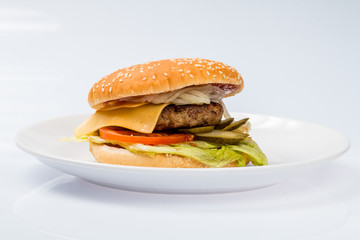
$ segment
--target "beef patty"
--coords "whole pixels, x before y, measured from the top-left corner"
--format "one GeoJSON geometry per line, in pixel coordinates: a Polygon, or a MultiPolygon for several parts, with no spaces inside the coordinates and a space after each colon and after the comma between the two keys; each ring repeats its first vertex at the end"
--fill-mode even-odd
{"type": "Polygon", "coordinates": [[[197,105],[170,105],[164,108],[158,120],[155,130],[159,131],[163,130],[167,130],[177,128],[189,128],[203,126],[209,126],[218,124],[221,120],[223,113],[223,109],[221,104],[213,102],[209,104],[197,105]]]}

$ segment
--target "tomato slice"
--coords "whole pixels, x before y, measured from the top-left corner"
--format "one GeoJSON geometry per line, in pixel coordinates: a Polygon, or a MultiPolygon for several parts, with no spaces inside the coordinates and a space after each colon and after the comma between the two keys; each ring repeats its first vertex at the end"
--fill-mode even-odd
{"type": "Polygon", "coordinates": [[[111,140],[124,142],[137,143],[145,144],[149,145],[166,144],[172,144],[184,142],[188,141],[192,141],[194,139],[194,135],[190,134],[180,134],[162,133],[158,133],[144,134],[129,130],[117,127],[104,127],[99,129],[100,137],[106,140],[111,140]]]}

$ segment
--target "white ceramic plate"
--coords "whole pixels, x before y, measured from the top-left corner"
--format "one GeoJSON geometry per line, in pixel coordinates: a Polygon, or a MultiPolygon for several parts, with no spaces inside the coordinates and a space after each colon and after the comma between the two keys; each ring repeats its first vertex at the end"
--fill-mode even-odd
{"type": "Polygon", "coordinates": [[[295,120],[263,115],[232,113],[233,117],[238,118],[249,117],[252,124],[251,135],[268,157],[269,166],[250,166],[242,168],[200,169],[182,169],[152,168],[124,166],[97,163],[88,150],[88,143],[59,142],[62,137],[72,136],[73,129],[89,115],[77,115],[64,117],[41,122],[27,127],[18,132],[16,136],[16,143],[23,150],[33,155],[46,165],[94,183],[106,186],[135,191],[170,193],[216,193],[241,191],[265,187],[297,176],[319,167],[342,154],[349,148],[350,144],[347,138],[338,132],[322,126],[306,122],[295,120]]]}

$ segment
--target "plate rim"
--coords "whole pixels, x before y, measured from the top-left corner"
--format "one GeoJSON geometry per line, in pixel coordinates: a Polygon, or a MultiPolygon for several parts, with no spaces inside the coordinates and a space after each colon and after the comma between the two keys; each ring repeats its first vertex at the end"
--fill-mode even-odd
{"type": "Polygon", "coordinates": [[[95,167],[110,170],[125,170],[148,171],[164,171],[183,172],[181,173],[190,172],[202,173],[209,172],[241,172],[246,173],[254,171],[267,171],[280,170],[284,168],[292,168],[305,167],[312,164],[325,162],[337,158],[342,155],[350,149],[351,143],[348,137],[338,131],[323,125],[298,119],[262,114],[239,112],[230,112],[234,114],[255,115],[261,117],[281,118],[287,121],[294,121],[306,124],[311,124],[331,131],[342,136],[346,142],[346,146],[340,151],[335,154],[329,155],[330,156],[311,158],[306,160],[294,162],[290,162],[273,165],[240,167],[232,168],[172,168],[150,167],[132,166],[109,164],[94,162],[79,161],[64,157],[60,157],[55,155],[41,153],[30,148],[21,140],[21,135],[29,129],[45,123],[65,118],[70,118],[89,115],[89,113],[75,114],[52,118],[36,122],[23,127],[17,131],[14,137],[15,145],[25,152],[37,157],[48,159],[69,164],[74,164],[83,167],[95,167]]]}

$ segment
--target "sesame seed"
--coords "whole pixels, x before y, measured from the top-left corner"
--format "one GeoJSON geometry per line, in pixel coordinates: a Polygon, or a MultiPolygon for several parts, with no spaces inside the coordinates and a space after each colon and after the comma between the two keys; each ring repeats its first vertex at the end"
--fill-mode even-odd
{"type": "Polygon", "coordinates": [[[145,77],[141,80],[146,80],[148,78],[146,77],[145,77]]]}
{"type": "Polygon", "coordinates": [[[154,74],[152,77],[155,81],[156,77],[154,74]]]}
{"type": "Polygon", "coordinates": [[[207,75],[209,75],[211,74],[207,71],[206,70],[207,75]]]}
{"type": "Polygon", "coordinates": [[[169,76],[168,75],[165,71],[164,74],[165,76],[169,76]]]}
{"type": "Polygon", "coordinates": [[[93,88],[93,92],[95,92],[95,88],[93,88]]]}
{"type": "Polygon", "coordinates": [[[124,78],[126,79],[128,77],[128,73],[125,73],[124,78]]]}
{"type": "Polygon", "coordinates": [[[195,77],[191,74],[188,75],[192,78],[193,78],[195,77]]]}
{"type": "Polygon", "coordinates": [[[144,72],[143,69],[140,69],[140,72],[144,72]]]}
{"type": "Polygon", "coordinates": [[[183,77],[186,75],[183,73],[180,75],[183,77]]]}
{"type": "Polygon", "coordinates": [[[119,79],[119,82],[123,82],[123,79],[119,79]]]}
{"type": "Polygon", "coordinates": [[[132,75],[133,74],[129,74],[129,79],[132,75]]]}
{"type": "Polygon", "coordinates": [[[201,67],[201,65],[199,64],[195,64],[196,67],[201,67]]]}
{"type": "Polygon", "coordinates": [[[104,92],[104,88],[102,88],[102,92],[104,92]]]}
{"type": "Polygon", "coordinates": [[[104,84],[102,84],[102,89],[104,86],[104,84]]]}
{"type": "Polygon", "coordinates": [[[186,73],[190,73],[190,70],[187,70],[186,73]]]}
{"type": "Polygon", "coordinates": [[[183,72],[183,69],[180,69],[177,71],[182,72],[183,72]]]}
{"type": "Polygon", "coordinates": [[[222,73],[224,72],[220,71],[219,70],[220,74],[224,74],[222,73]]]}
{"type": "Polygon", "coordinates": [[[216,77],[216,75],[213,75],[213,77],[216,77]]]}
{"type": "Polygon", "coordinates": [[[110,93],[112,91],[112,87],[110,87],[109,90],[110,93]]]}
{"type": "Polygon", "coordinates": [[[115,78],[111,81],[114,82],[116,81],[116,78],[115,78]]]}
{"type": "Polygon", "coordinates": [[[98,85],[95,87],[98,88],[100,86],[98,85]]]}
{"type": "Polygon", "coordinates": [[[102,82],[105,83],[107,81],[103,80],[102,82]]]}

